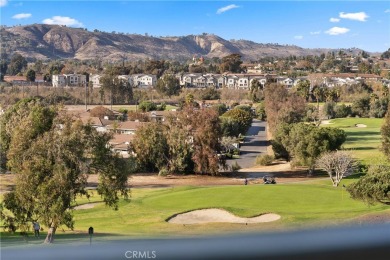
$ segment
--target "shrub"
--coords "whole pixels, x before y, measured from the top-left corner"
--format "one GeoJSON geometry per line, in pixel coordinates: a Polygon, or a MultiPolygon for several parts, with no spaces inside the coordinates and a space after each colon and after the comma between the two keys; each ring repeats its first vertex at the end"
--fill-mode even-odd
{"type": "Polygon", "coordinates": [[[162,103],[158,106],[157,105],[157,109],[156,110],[160,111],[164,111],[166,108],[166,103],[164,102],[162,103]]]}
{"type": "Polygon", "coordinates": [[[236,172],[241,169],[241,167],[237,162],[236,160],[235,163],[231,165],[231,168],[232,172],[236,172]]]}
{"type": "Polygon", "coordinates": [[[220,93],[219,91],[213,88],[208,88],[204,90],[200,93],[200,99],[203,100],[217,100],[221,98],[220,93]]]}
{"type": "Polygon", "coordinates": [[[148,101],[144,101],[139,104],[139,109],[143,111],[144,112],[154,111],[157,110],[157,106],[154,102],[148,101]]]}
{"type": "Polygon", "coordinates": [[[255,110],[257,118],[260,120],[265,121],[266,119],[266,115],[264,103],[259,103],[255,110]]]}
{"type": "Polygon", "coordinates": [[[169,173],[167,168],[166,167],[162,167],[164,168],[161,168],[158,174],[158,176],[167,176],[168,174],[169,173]]]}
{"type": "Polygon", "coordinates": [[[351,115],[352,113],[351,106],[348,106],[344,104],[340,104],[342,105],[337,105],[335,109],[335,117],[338,118],[344,118],[351,115]]]}
{"type": "Polygon", "coordinates": [[[256,157],[256,164],[259,165],[266,166],[271,165],[274,159],[274,157],[270,155],[264,154],[265,155],[260,155],[256,157]]]}

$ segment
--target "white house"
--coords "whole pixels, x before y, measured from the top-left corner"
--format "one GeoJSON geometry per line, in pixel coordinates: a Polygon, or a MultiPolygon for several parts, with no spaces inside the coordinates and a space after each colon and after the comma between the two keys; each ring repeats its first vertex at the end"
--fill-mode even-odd
{"type": "Polygon", "coordinates": [[[68,87],[81,86],[85,86],[86,82],[86,75],[78,74],[64,74],[62,75],[53,75],[52,78],[52,83],[53,87],[68,87]]]}
{"type": "Polygon", "coordinates": [[[157,79],[156,75],[144,74],[136,74],[131,76],[132,77],[132,81],[135,87],[155,87],[157,83],[157,79]]]}
{"type": "Polygon", "coordinates": [[[100,81],[100,80],[102,76],[97,74],[91,74],[89,78],[89,81],[93,83],[92,84],[93,88],[100,88],[102,85],[100,81]]]}

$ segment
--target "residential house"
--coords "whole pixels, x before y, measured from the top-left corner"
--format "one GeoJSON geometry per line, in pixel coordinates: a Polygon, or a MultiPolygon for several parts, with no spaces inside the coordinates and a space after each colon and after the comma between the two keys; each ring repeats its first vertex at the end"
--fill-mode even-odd
{"type": "Polygon", "coordinates": [[[135,74],[131,76],[132,80],[132,84],[136,87],[144,88],[151,87],[155,87],[157,83],[157,79],[156,75],[146,74],[135,74]]]}
{"type": "Polygon", "coordinates": [[[129,158],[131,153],[129,150],[129,146],[133,139],[134,139],[134,135],[122,134],[114,134],[112,139],[109,141],[109,145],[110,145],[112,151],[118,154],[120,157],[125,158],[129,158]]]}
{"type": "Polygon", "coordinates": [[[98,88],[102,87],[102,85],[100,81],[102,76],[97,74],[91,74],[89,78],[89,81],[93,83],[92,84],[93,88],[98,88]]]}
{"type": "Polygon", "coordinates": [[[115,134],[121,134],[130,135],[134,135],[137,129],[144,124],[146,124],[144,122],[134,121],[127,121],[123,122],[116,122],[107,126],[107,130],[112,132],[115,134]]]}
{"type": "Polygon", "coordinates": [[[78,74],[66,74],[60,75],[56,74],[52,76],[52,83],[53,87],[70,87],[81,86],[85,86],[86,82],[86,75],[78,74]]]}

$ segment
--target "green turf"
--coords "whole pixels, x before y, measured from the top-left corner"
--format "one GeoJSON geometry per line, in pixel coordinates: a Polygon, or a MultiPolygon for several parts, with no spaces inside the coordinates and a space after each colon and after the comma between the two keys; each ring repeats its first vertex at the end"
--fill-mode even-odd
{"type": "MultiPolygon", "coordinates": [[[[380,205],[368,206],[361,202],[350,199],[348,194],[343,187],[333,188],[329,180],[315,180],[311,182],[302,184],[257,185],[239,186],[195,187],[160,188],[156,189],[133,189],[131,201],[120,200],[118,212],[108,208],[103,203],[97,204],[95,208],[75,211],[75,231],[58,229],[57,243],[85,241],[88,228],[93,225],[98,240],[110,240],[119,236],[134,237],[149,237],[188,236],[202,234],[210,235],[231,232],[244,232],[266,230],[280,230],[341,224],[349,219],[372,212],[385,211],[388,207],[380,205]],[[276,213],[281,215],[281,219],[274,222],[245,225],[241,224],[220,223],[188,225],[169,224],[165,221],[170,217],[179,213],[204,208],[220,208],[242,217],[250,217],[266,213],[276,213]]],[[[13,245],[26,243],[23,237],[2,232],[1,236],[2,246],[13,245]]],[[[94,202],[102,201],[100,197],[94,193],[90,200],[94,202]]],[[[40,240],[33,238],[31,233],[27,241],[37,244],[40,240]]],[[[77,202],[81,204],[89,202],[84,198],[77,202]]],[[[353,180],[343,180],[342,184],[347,184],[353,180]]],[[[43,232],[41,241],[46,233],[43,232]]]]}
{"type": "Polygon", "coordinates": [[[380,150],[381,144],[381,135],[380,130],[383,120],[384,119],[372,118],[340,118],[331,120],[329,125],[322,125],[325,127],[338,127],[344,130],[347,134],[347,139],[343,146],[344,149],[351,150],[354,156],[361,161],[369,164],[381,159],[384,157],[380,150]],[[368,127],[362,127],[360,128],[356,127],[356,124],[363,124],[368,127]]]}

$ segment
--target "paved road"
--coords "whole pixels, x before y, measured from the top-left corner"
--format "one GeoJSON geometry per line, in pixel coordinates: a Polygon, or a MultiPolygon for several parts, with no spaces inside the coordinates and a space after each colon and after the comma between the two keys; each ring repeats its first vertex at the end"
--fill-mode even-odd
{"type": "Polygon", "coordinates": [[[251,126],[248,131],[245,137],[245,143],[240,146],[241,153],[239,159],[229,160],[226,162],[230,165],[236,162],[243,168],[248,168],[254,166],[256,157],[261,154],[266,152],[267,143],[266,130],[267,123],[256,119],[254,119],[251,126]]]}

